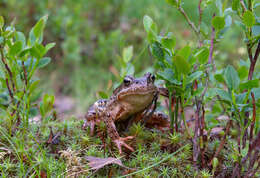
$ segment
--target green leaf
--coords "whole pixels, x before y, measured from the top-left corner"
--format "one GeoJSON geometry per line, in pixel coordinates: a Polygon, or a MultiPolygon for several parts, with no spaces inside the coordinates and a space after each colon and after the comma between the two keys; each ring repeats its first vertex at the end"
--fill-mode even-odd
{"type": "Polygon", "coordinates": [[[21,41],[22,43],[23,49],[26,45],[26,40],[25,35],[21,32],[16,32],[16,39],[17,41],[21,41]]]}
{"type": "Polygon", "coordinates": [[[232,3],[232,10],[237,11],[239,7],[239,0],[233,0],[232,3]]]}
{"type": "Polygon", "coordinates": [[[0,16],[0,29],[2,29],[4,25],[4,20],[3,16],[0,16]]]}
{"type": "Polygon", "coordinates": [[[252,91],[254,94],[256,100],[260,99],[260,88],[253,88],[252,91]]]}
{"type": "Polygon", "coordinates": [[[238,69],[238,73],[239,77],[241,80],[247,77],[248,75],[248,68],[246,66],[242,66],[238,69]]]}
{"type": "Polygon", "coordinates": [[[178,55],[177,55],[173,57],[173,62],[176,67],[176,68],[179,73],[187,75],[190,71],[191,66],[190,65],[187,61],[188,60],[185,60],[182,56],[178,55]]]}
{"type": "Polygon", "coordinates": [[[46,65],[50,63],[51,59],[50,57],[45,57],[41,59],[40,58],[39,64],[38,62],[37,68],[42,68],[46,66],[46,65]]]}
{"type": "Polygon", "coordinates": [[[250,80],[240,84],[239,87],[242,91],[244,90],[248,90],[253,88],[257,88],[259,85],[259,79],[253,79],[255,80],[250,80]]]}
{"type": "Polygon", "coordinates": [[[34,81],[30,86],[29,91],[30,95],[37,87],[40,81],[41,80],[38,80],[34,81]]]}
{"type": "Polygon", "coordinates": [[[229,102],[232,102],[232,100],[231,96],[227,91],[219,89],[216,89],[216,94],[220,96],[221,99],[229,102]]]}
{"type": "Polygon", "coordinates": [[[191,53],[191,48],[188,46],[186,46],[184,47],[177,52],[177,54],[181,56],[186,60],[187,60],[191,53]]]}
{"type": "Polygon", "coordinates": [[[133,46],[129,46],[123,49],[123,59],[125,63],[128,63],[131,59],[133,55],[133,46]]]}
{"type": "Polygon", "coordinates": [[[189,83],[192,83],[193,81],[198,79],[203,73],[202,71],[198,71],[193,73],[187,77],[187,81],[185,82],[189,83]]]}
{"type": "Polygon", "coordinates": [[[46,94],[43,96],[43,105],[45,113],[46,113],[52,109],[55,99],[54,95],[50,95],[46,94]]]}
{"type": "Polygon", "coordinates": [[[209,49],[206,47],[202,47],[195,55],[195,56],[198,60],[200,63],[201,64],[206,64],[208,62],[209,54],[209,49]]]}
{"type": "Polygon", "coordinates": [[[181,85],[182,83],[176,79],[175,80],[175,76],[172,70],[173,69],[167,68],[165,70],[161,72],[160,70],[157,74],[158,77],[171,83],[172,84],[177,85],[181,85]]]}
{"type": "Polygon", "coordinates": [[[224,28],[225,24],[225,18],[224,17],[216,16],[212,19],[212,25],[216,30],[220,30],[224,28]]]}
{"type": "Polygon", "coordinates": [[[153,23],[152,17],[151,19],[148,15],[145,15],[143,19],[143,22],[145,30],[147,33],[149,32],[153,23]]]}
{"type": "Polygon", "coordinates": [[[9,54],[12,56],[15,56],[20,53],[18,52],[21,52],[22,48],[22,42],[20,41],[16,41],[10,48],[9,54]]]}
{"type": "Polygon", "coordinates": [[[102,99],[107,99],[108,97],[107,93],[103,92],[104,91],[99,91],[98,94],[102,99]]]}
{"type": "Polygon", "coordinates": [[[164,52],[160,43],[156,41],[157,42],[152,43],[151,48],[151,49],[153,56],[160,60],[163,60],[164,58],[164,52]]]}
{"type": "Polygon", "coordinates": [[[47,14],[46,16],[43,16],[35,25],[31,30],[29,34],[29,37],[30,45],[34,45],[35,43],[36,42],[41,43],[42,41],[43,32],[46,22],[48,18],[47,14]]]}
{"type": "Polygon", "coordinates": [[[45,47],[45,52],[47,52],[51,49],[57,44],[55,43],[48,43],[45,47]]]}
{"type": "Polygon", "coordinates": [[[246,11],[243,15],[243,23],[248,27],[252,27],[253,26],[255,22],[255,18],[252,12],[248,10],[249,11],[246,11]]]}
{"type": "Polygon", "coordinates": [[[20,52],[19,57],[24,57],[26,54],[31,52],[32,48],[26,48],[24,49],[20,52]]]}
{"type": "Polygon", "coordinates": [[[259,36],[260,38],[260,25],[254,25],[252,28],[252,32],[253,36],[259,36]]]}
{"type": "Polygon", "coordinates": [[[126,75],[134,75],[135,69],[133,64],[129,63],[128,62],[125,70],[126,70],[126,75]]]}
{"type": "Polygon", "coordinates": [[[166,0],[166,2],[170,5],[175,6],[173,7],[177,7],[177,3],[176,0],[166,0]]]}
{"type": "Polygon", "coordinates": [[[218,82],[223,83],[225,82],[223,75],[224,74],[215,74],[214,77],[218,82]]]}
{"type": "Polygon", "coordinates": [[[228,88],[231,90],[234,90],[232,89],[236,90],[238,88],[240,81],[237,71],[235,70],[233,66],[228,65],[225,70],[224,74],[224,78],[228,88]]]}
{"type": "Polygon", "coordinates": [[[170,37],[164,37],[161,42],[163,47],[168,48],[166,49],[172,50],[175,46],[176,42],[176,38],[174,37],[168,38],[170,37]]]}

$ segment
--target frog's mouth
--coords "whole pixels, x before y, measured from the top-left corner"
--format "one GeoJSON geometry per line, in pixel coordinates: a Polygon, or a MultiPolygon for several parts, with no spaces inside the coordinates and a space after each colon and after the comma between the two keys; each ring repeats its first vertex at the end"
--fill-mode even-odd
{"type": "Polygon", "coordinates": [[[157,92],[157,88],[154,86],[140,86],[142,87],[137,87],[132,89],[128,89],[124,91],[122,91],[120,92],[120,96],[126,96],[130,95],[128,96],[141,95],[149,95],[157,92]]]}

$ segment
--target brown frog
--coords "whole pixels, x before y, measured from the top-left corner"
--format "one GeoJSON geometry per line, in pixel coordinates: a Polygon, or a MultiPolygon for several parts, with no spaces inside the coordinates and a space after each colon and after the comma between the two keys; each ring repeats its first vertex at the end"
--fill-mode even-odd
{"type": "Polygon", "coordinates": [[[123,121],[131,117],[135,117],[135,121],[145,118],[148,121],[150,117],[154,119],[149,123],[154,123],[154,120],[158,119],[158,122],[164,122],[167,127],[169,122],[167,116],[161,113],[154,112],[156,105],[156,101],[160,92],[160,90],[154,85],[155,76],[150,73],[146,73],[143,77],[139,78],[135,78],[131,76],[126,76],[123,81],[123,82],[119,87],[115,89],[112,95],[109,99],[102,99],[97,101],[89,108],[87,113],[85,117],[86,119],[86,123],[90,128],[91,135],[93,135],[95,125],[102,121],[106,124],[107,132],[109,136],[116,145],[119,150],[119,153],[122,153],[122,146],[123,146],[132,151],[134,151],[134,149],[125,143],[126,141],[134,138],[133,136],[129,136],[124,138],[120,137],[115,126],[115,122],[123,121]]]}

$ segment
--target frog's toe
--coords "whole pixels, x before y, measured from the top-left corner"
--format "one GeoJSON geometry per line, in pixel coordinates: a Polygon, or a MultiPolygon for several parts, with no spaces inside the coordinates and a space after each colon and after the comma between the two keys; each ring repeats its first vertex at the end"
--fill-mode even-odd
{"type": "Polygon", "coordinates": [[[95,123],[96,122],[92,121],[89,123],[90,131],[90,135],[93,136],[94,134],[95,123]]]}
{"type": "Polygon", "coordinates": [[[124,142],[128,140],[135,138],[133,136],[129,136],[124,138],[121,137],[115,140],[114,141],[114,142],[116,145],[118,149],[120,154],[122,153],[122,146],[123,146],[129,150],[133,152],[135,150],[124,142]]]}

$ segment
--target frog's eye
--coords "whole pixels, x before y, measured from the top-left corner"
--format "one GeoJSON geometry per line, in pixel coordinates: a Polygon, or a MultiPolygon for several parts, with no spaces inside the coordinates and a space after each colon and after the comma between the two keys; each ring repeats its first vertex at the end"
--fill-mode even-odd
{"type": "Polygon", "coordinates": [[[151,74],[151,76],[150,76],[152,81],[155,81],[155,75],[151,74]]]}
{"type": "Polygon", "coordinates": [[[129,85],[131,83],[131,79],[129,77],[125,77],[123,82],[124,82],[125,85],[129,85]]]}

